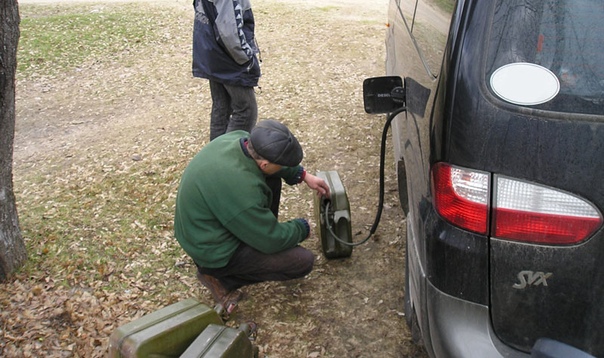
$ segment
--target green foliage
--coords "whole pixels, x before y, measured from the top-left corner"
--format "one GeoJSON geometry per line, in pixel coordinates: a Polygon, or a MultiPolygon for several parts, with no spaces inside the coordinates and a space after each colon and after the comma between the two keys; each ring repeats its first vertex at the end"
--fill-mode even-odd
{"type": "Polygon", "coordinates": [[[454,9],[456,1],[454,0],[435,0],[437,6],[447,13],[451,13],[454,9]]]}
{"type": "Polygon", "coordinates": [[[97,5],[85,6],[54,6],[25,5],[20,7],[22,20],[20,26],[21,34],[18,51],[18,74],[52,74],[76,68],[87,62],[105,62],[118,60],[124,54],[152,43],[161,41],[161,29],[168,20],[158,12],[143,12],[140,6],[126,5],[107,7],[97,5]]]}
{"type": "MultiPolygon", "coordinates": [[[[183,163],[178,166],[159,159],[150,161],[117,158],[109,145],[92,147],[90,143],[79,143],[80,152],[63,164],[55,158],[39,164],[36,171],[22,171],[16,166],[15,194],[18,198],[20,225],[27,245],[28,261],[21,273],[33,278],[39,275],[51,277],[66,287],[99,286],[113,291],[139,282],[140,277],[158,276],[162,272],[181,269],[174,265],[184,255],[173,238],[172,225],[174,196],[183,163]]],[[[153,87],[145,66],[161,66],[165,53],[173,53],[190,40],[190,21],[179,12],[148,4],[25,5],[20,6],[21,18],[17,76],[26,88],[25,81],[48,77],[51,81],[45,81],[49,94],[70,98],[70,93],[62,94],[59,83],[66,80],[78,88],[78,106],[69,113],[65,110],[45,124],[47,117],[41,116],[29,125],[51,128],[72,128],[83,123],[103,121],[122,106],[133,108],[132,102],[121,104],[125,92],[136,97],[166,86],[161,80],[153,87]],[[69,120],[69,115],[75,113],[81,122],[69,120]]],[[[29,122],[24,115],[17,119],[26,126],[29,122]]],[[[172,289],[183,290],[177,283],[172,289]]],[[[67,101],[62,106],[72,106],[67,101]]]]}

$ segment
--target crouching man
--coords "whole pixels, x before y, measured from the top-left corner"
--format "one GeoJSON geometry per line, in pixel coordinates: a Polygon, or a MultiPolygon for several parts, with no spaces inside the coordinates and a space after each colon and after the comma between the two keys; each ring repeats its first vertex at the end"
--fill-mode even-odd
{"type": "Polygon", "coordinates": [[[249,133],[241,130],[230,132],[218,137],[205,146],[192,160],[184,171],[177,194],[174,226],[176,238],[181,246],[197,265],[197,279],[210,290],[214,299],[231,314],[242,295],[238,289],[243,286],[265,281],[280,281],[301,278],[313,270],[314,254],[298,245],[310,236],[310,227],[306,219],[300,218],[285,222],[278,222],[278,212],[282,180],[291,186],[304,182],[319,195],[329,196],[329,188],[325,181],[305,171],[301,164],[303,151],[298,141],[286,126],[274,120],[266,120],[258,123],[249,133]]]}

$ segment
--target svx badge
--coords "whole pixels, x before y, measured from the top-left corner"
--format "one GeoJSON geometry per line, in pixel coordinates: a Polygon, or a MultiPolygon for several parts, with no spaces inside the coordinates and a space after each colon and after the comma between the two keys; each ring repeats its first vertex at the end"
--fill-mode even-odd
{"type": "Polygon", "coordinates": [[[514,284],[512,288],[519,289],[523,289],[529,286],[540,286],[538,285],[548,286],[547,279],[551,277],[554,274],[552,273],[537,272],[525,270],[518,273],[517,277],[519,282],[514,284]]]}

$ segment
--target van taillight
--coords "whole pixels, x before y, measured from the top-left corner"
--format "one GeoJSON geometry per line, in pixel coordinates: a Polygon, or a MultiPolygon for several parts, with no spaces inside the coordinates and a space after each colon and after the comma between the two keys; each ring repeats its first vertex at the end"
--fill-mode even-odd
{"type": "Polygon", "coordinates": [[[444,163],[437,163],[432,170],[432,185],[435,207],[438,213],[446,220],[460,228],[481,234],[489,234],[496,238],[541,244],[564,245],[577,243],[588,238],[603,225],[602,215],[592,204],[577,196],[551,188],[497,175],[494,176],[494,190],[492,206],[490,202],[491,195],[490,174],[454,166],[444,163]],[[492,208],[492,223],[489,230],[489,213],[492,208]]]}
{"type": "Polygon", "coordinates": [[[433,193],[437,212],[446,220],[457,226],[470,231],[486,235],[488,227],[489,185],[489,174],[452,166],[445,163],[437,163],[432,170],[432,177],[433,193]]]}
{"type": "Polygon", "coordinates": [[[573,244],[584,240],[591,236],[602,224],[602,217],[598,210],[582,198],[555,189],[500,176],[495,176],[495,193],[493,206],[494,210],[492,229],[492,236],[503,239],[545,244],[573,244]]]}

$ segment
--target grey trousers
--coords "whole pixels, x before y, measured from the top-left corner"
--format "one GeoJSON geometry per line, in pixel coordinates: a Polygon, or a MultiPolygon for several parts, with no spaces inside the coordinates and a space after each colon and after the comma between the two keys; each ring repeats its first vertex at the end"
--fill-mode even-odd
{"type": "Polygon", "coordinates": [[[236,130],[244,130],[250,132],[257,122],[258,110],[254,87],[244,87],[227,85],[209,80],[212,100],[212,104],[210,128],[210,141],[225,133],[236,130]]]}

